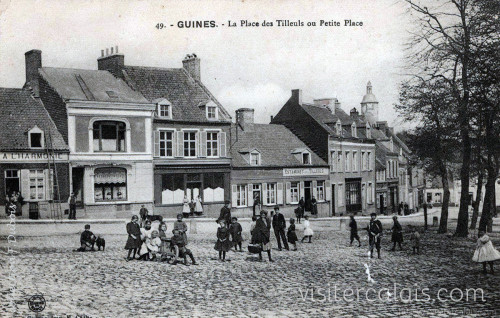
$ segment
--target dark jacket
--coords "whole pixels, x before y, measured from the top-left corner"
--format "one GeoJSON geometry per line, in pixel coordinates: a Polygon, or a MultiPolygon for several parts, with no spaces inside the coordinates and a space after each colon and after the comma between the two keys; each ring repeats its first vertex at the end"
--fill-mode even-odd
{"type": "Polygon", "coordinates": [[[95,242],[95,238],[94,234],[90,231],[88,230],[84,230],[81,234],[80,242],[82,245],[85,244],[92,244],[95,242]]]}
{"type": "Polygon", "coordinates": [[[349,224],[350,230],[352,233],[356,233],[358,232],[357,223],[354,219],[352,219],[349,224]]]}
{"type": "Polygon", "coordinates": [[[270,223],[265,219],[267,218],[258,218],[254,229],[253,232],[253,239],[256,243],[260,243],[265,244],[269,243],[270,237],[270,223]]]}
{"type": "Polygon", "coordinates": [[[371,221],[370,219],[370,222],[367,228],[370,237],[372,237],[378,234],[381,234],[383,230],[382,225],[382,224],[379,220],[371,221]]]}
{"type": "Polygon", "coordinates": [[[231,212],[229,208],[225,206],[221,208],[220,215],[218,219],[217,218],[217,222],[221,220],[225,220],[226,221],[226,225],[229,226],[231,223],[231,212]]]}
{"type": "Polygon", "coordinates": [[[176,236],[174,235],[171,239],[171,245],[173,246],[184,247],[185,245],[185,241],[183,236],[181,235],[176,236]]]}
{"type": "Polygon", "coordinates": [[[286,229],[286,221],[283,214],[278,212],[278,213],[273,216],[272,222],[272,226],[274,230],[282,230],[286,229]]]}
{"type": "Polygon", "coordinates": [[[398,221],[394,221],[394,223],[392,229],[392,236],[391,238],[393,242],[403,242],[403,238],[402,227],[398,221]]]}

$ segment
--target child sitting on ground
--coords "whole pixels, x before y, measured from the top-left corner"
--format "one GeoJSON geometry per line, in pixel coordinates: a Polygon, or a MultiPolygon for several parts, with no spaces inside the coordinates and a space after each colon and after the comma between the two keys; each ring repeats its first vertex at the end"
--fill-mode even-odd
{"type": "Polygon", "coordinates": [[[411,233],[410,240],[413,251],[413,254],[420,254],[420,249],[419,251],[420,243],[420,235],[416,227],[409,225],[409,226],[411,233]]]}
{"type": "Polygon", "coordinates": [[[161,239],[159,237],[159,233],[157,230],[153,230],[151,234],[151,237],[146,239],[146,245],[148,249],[149,253],[149,259],[152,261],[156,260],[160,260],[161,258],[160,248],[162,243],[161,239]]]}
{"type": "Polygon", "coordinates": [[[197,264],[192,253],[190,249],[186,248],[186,246],[184,238],[182,234],[179,230],[174,229],[173,232],[174,236],[171,239],[171,246],[174,248],[175,252],[175,259],[173,263],[175,266],[178,262],[178,257],[183,257],[184,261],[184,265],[188,265],[187,262],[187,256],[189,256],[192,262],[192,265],[197,265],[197,264]]]}
{"type": "Polygon", "coordinates": [[[84,230],[81,234],[80,240],[80,244],[81,246],[76,251],[80,252],[91,251],[95,251],[94,247],[96,239],[96,237],[90,230],[90,224],[86,224],[84,228],[84,230]]]}

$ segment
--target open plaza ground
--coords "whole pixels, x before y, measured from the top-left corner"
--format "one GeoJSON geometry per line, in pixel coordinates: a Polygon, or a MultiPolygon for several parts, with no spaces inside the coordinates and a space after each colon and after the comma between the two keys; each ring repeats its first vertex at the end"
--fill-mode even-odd
{"type": "MultiPolygon", "coordinates": [[[[31,228],[26,234],[27,224],[17,224],[15,245],[5,239],[1,241],[2,252],[13,246],[19,254],[2,255],[1,295],[2,301],[1,317],[35,315],[28,307],[28,299],[34,295],[43,295],[47,306],[39,315],[51,316],[85,315],[93,317],[230,317],[493,317],[500,315],[499,267],[495,275],[481,273],[481,266],[470,261],[476,244],[472,238],[458,239],[436,234],[434,227],[422,235],[421,255],[411,255],[407,231],[403,251],[390,252],[390,233],[383,238],[382,259],[369,259],[367,252],[367,235],[361,230],[362,247],[350,247],[348,229],[339,230],[338,222],[331,220],[312,221],[315,234],[312,244],[298,243],[298,251],[278,251],[273,237],[273,264],[266,260],[259,262],[258,257],[247,252],[229,252],[227,263],[220,262],[214,249],[215,234],[200,225],[198,233],[189,235],[189,247],[193,252],[199,265],[189,266],[140,261],[125,261],[126,252],[123,248],[126,240],[124,223],[91,225],[93,230],[105,236],[107,246],[104,252],[73,253],[78,244],[80,224],[66,224],[55,234],[45,234],[42,228],[48,224],[38,225],[42,236],[37,236],[31,228]],[[374,283],[368,281],[367,264],[374,283]],[[110,234],[102,233],[105,227],[110,234]]],[[[497,247],[500,243],[500,237],[493,233],[493,241],[497,247]]],[[[4,236],[6,227],[5,222],[1,227],[4,236]]],[[[403,225],[410,223],[409,219],[402,221],[403,225]]],[[[298,225],[299,239],[302,227],[298,225]]]]}

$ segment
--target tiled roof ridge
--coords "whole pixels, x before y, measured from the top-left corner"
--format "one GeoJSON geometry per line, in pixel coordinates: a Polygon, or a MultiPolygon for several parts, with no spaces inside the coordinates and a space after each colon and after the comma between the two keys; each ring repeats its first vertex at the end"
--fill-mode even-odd
{"type": "Polygon", "coordinates": [[[44,66],[38,69],[56,69],[65,70],[82,71],[86,71],[99,72],[103,72],[110,73],[110,72],[106,70],[90,69],[80,68],[62,67],[56,67],[44,66]]]}

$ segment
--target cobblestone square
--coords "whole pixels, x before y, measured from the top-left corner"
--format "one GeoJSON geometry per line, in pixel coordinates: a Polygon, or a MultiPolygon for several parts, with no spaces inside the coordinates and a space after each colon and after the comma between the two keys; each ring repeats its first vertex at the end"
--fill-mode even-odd
{"type": "MultiPolygon", "coordinates": [[[[299,251],[277,251],[275,240],[272,251],[275,263],[257,262],[257,256],[242,252],[229,252],[230,261],[223,263],[217,260],[217,253],[213,248],[215,235],[203,234],[191,235],[189,245],[200,265],[195,266],[171,265],[164,263],[137,261],[125,262],[125,235],[108,235],[106,252],[77,253],[72,251],[78,242],[78,235],[31,237],[18,237],[16,245],[20,253],[11,257],[2,256],[1,292],[3,305],[1,311],[1,317],[34,315],[28,308],[27,299],[36,294],[42,294],[46,301],[46,308],[41,314],[58,316],[84,314],[94,317],[230,317],[498,317],[500,305],[499,275],[482,275],[481,266],[471,261],[475,243],[470,239],[457,239],[429,232],[422,235],[422,255],[411,255],[407,232],[405,236],[405,251],[390,252],[390,234],[383,238],[382,259],[369,260],[367,256],[367,237],[361,231],[362,247],[348,247],[348,232],[334,230],[325,222],[315,224],[315,237],[312,244],[298,244],[299,251]],[[368,283],[365,264],[369,266],[374,283],[368,283]],[[481,288],[485,294],[478,293],[475,301],[471,289],[481,288]],[[15,299],[16,309],[8,302],[15,299]],[[14,296],[9,290],[15,287],[14,296]]],[[[1,248],[6,249],[7,243],[2,239],[1,248]]],[[[497,236],[493,241],[497,247],[499,242],[497,236]]]]}

